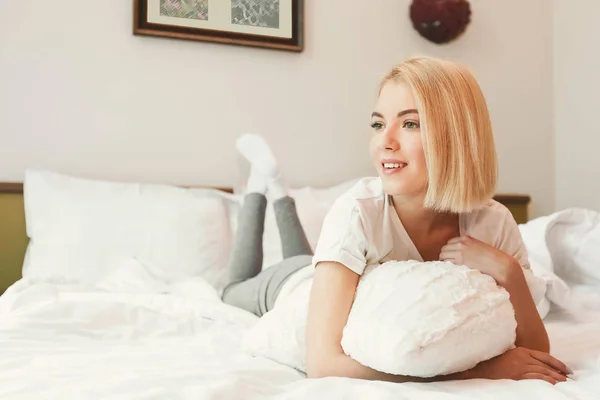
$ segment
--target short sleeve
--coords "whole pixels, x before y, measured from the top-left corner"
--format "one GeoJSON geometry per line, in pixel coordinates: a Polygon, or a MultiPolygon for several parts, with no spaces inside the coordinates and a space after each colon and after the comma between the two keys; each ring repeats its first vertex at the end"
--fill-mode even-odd
{"type": "Polygon", "coordinates": [[[316,266],[320,262],[339,262],[361,276],[366,266],[366,257],[367,241],[365,236],[359,208],[356,200],[348,198],[340,198],[334,204],[326,216],[322,228],[313,258],[313,265],[316,266]]]}
{"type": "Polygon", "coordinates": [[[497,248],[510,255],[516,259],[524,269],[530,269],[530,265],[527,251],[517,223],[509,210],[505,208],[504,219],[501,232],[498,239],[497,248]]]}

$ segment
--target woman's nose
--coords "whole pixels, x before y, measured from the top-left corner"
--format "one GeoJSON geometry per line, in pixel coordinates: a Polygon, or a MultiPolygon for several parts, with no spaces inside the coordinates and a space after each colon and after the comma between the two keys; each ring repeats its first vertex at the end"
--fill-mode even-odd
{"type": "Polygon", "coordinates": [[[391,151],[395,151],[399,149],[400,147],[399,143],[395,137],[393,129],[392,129],[387,128],[384,132],[382,132],[381,138],[380,147],[382,150],[391,151]]]}

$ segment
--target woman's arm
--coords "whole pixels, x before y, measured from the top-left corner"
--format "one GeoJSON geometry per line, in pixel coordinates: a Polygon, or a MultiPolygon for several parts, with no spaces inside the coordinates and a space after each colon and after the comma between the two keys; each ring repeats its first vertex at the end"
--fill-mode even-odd
{"type": "MultiPolygon", "coordinates": [[[[388,374],[377,371],[361,364],[345,354],[341,347],[342,333],[352,305],[356,288],[360,276],[338,262],[323,262],[317,264],[310,298],[307,329],[307,374],[309,378],[344,377],[358,379],[388,381],[400,383],[407,382],[429,382],[472,379],[541,379],[553,384],[566,381],[566,375],[570,372],[564,364],[548,354],[539,352],[522,347],[518,347],[492,359],[483,362],[471,369],[463,372],[429,378],[422,378],[388,374]]],[[[518,294],[512,297],[519,310],[519,319],[528,318],[528,313],[532,312],[527,297],[523,299],[518,294]]],[[[529,341],[531,330],[521,334],[520,341],[529,341]]],[[[515,285],[515,290],[519,293],[529,293],[520,288],[515,285]]]]}
{"type": "Polygon", "coordinates": [[[541,317],[538,312],[521,267],[516,259],[512,258],[508,262],[506,269],[504,281],[498,283],[506,289],[510,296],[510,300],[514,308],[517,325],[516,332],[516,341],[514,345],[548,353],[550,352],[550,345],[549,338],[541,317]]]}
{"type": "Polygon", "coordinates": [[[341,346],[342,333],[350,311],[360,276],[338,262],[322,262],[317,264],[310,297],[307,326],[307,342],[306,371],[309,378],[316,378],[336,376],[360,379],[399,382],[426,382],[469,378],[469,372],[462,373],[425,379],[383,373],[362,365],[344,353],[341,346]]]}

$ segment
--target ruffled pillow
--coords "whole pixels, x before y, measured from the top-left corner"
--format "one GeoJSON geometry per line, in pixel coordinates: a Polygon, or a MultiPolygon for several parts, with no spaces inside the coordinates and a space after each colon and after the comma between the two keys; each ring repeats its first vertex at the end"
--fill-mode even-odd
{"type": "MultiPolygon", "coordinates": [[[[516,322],[513,308],[506,290],[496,284],[494,279],[475,270],[447,262],[389,261],[365,273],[359,281],[354,302],[344,329],[341,344],[345,353],[362,364],[376,370],[392,374],[420,377],[444,375],[470,369],[480,362],[501,354],[513,347],[516,335],[516,322]]],[[[305,335],[310,285],[305,285],[260,319],[244,337],[243,347],[249,354],[265,357],[305,372],[305,335]]]]}
{"type": "Polygon", "coordinates": [[[405,261],[385,263],[365,274],[360,280],[353,305],[343,332],[342,347],[346,354],[368,367],[391,374],[424,377],[450,374],[470,369],[480,362],[501,354],[513,347],[516,335],[516,322],[513,308],[506,290],[496,284],[494,279],[476,270],[446,262],[426,262],[405,261]]]}

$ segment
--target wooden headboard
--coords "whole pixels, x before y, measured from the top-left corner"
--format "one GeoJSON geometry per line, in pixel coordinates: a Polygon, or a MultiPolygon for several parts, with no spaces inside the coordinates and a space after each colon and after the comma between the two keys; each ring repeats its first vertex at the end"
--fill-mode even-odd
{"type": "MultiPolygon", "coordinates": [[[[23,185],[19,183],[0,183],[0,294],[4,292],[6,288],[16,281],[21,278],[21,270],[24,256],[28,241],[25,229],[25,221],[23,197],[23,185]]],[[[522,195],[496,195],[495,199],[509,208],[518,223],[525,223],[528,219],[528,211],[531,197],[522,195]]],[[[216,188],[215,189],[232,193],[232,188],[216,188]]]]}

